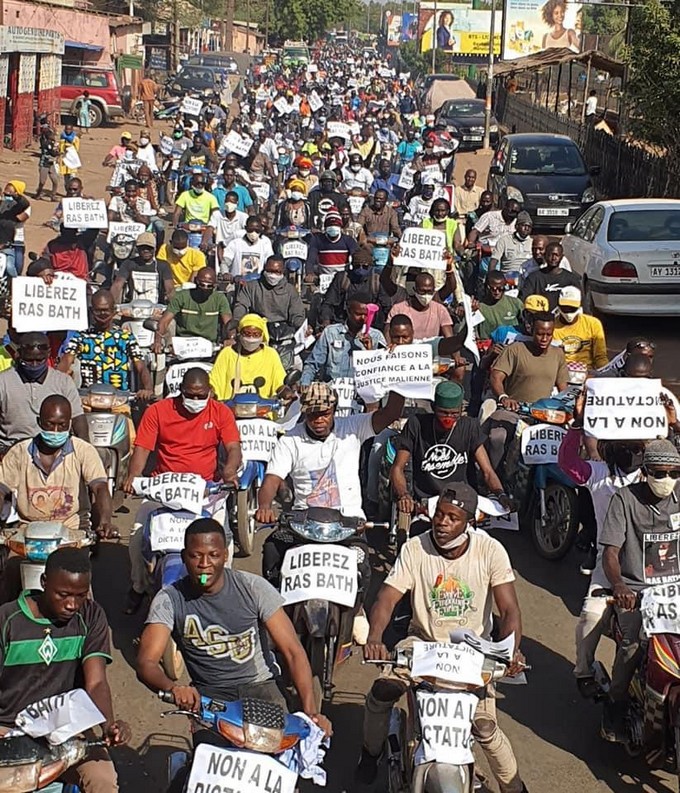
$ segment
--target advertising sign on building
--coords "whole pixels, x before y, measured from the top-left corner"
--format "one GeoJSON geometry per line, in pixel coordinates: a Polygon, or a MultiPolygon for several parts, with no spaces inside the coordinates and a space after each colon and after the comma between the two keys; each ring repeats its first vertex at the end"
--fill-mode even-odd
{"type": "Polygon", "coordinates": [[[506,16],[503,45],[503,58],[507,60],[526,56],[546,49],[557,48],[568,48],[575,52],[580,52],[581,22],[581,4],[559,0],[506,0],[505,5],[506,16]]]}

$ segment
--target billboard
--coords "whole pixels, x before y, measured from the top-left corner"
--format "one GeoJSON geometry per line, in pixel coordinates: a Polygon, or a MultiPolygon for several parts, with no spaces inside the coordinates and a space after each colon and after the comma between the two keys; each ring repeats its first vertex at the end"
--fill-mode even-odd
{"type": "MultiPolygon", "coordinates": [[[[455,56],[488,56],[490,21],[491,23],[490,0],[467,0],[467,2],[420,2],[418,27],[421,52],[431,51],[433,47],[455,56]]],[[[495,37],[494,48],[496,53],[500,54],[502,18],[502,10],[497,10],[495,21],[495,37]]]]}
{"type": "Polygon", "coordinates": [[[581,4],[564,0],[505,0],[505,32],[503,44],[503,59],[512,59],[532,54],[549,48],[568,48],[575,52],[580,52],[581,24],[581,4]]]}
{"type": "Polygon", "coordinates": [[[407,42],[416,40],[418,37],[418,13],[404,13],[402,17],[401,38],[401,42],[407,42]]]}
{"type": "Polygon", "coordinates": [[[395,14],[389,11],[385,11],[386,43],[389,48],[390,47],[399,46],[401,38],[402,18],[402,14],[395,14]]]}

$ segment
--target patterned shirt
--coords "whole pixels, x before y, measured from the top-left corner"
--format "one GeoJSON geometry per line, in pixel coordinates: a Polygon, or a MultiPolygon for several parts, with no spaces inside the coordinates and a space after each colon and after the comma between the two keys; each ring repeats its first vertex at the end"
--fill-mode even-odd
{"type": "Polygon", "coordinates": [[[120,328],[101,331],[91,328],[85,331],[78,333],[65,346],[65,354],[73,354],[80,362],[82,383],[84,387],[99,383],[105,383],[124,391],[131,390],[130,374],[134,366],[134,362],[143,360],[143,354],[134,335],[120,328]]]}

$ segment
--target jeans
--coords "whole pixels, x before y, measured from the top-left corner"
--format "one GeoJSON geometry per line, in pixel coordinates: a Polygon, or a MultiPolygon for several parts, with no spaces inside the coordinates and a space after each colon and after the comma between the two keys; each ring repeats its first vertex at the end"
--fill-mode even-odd
{"type": "Polygon", "coordinates": [[[66,771],[60,779],[66,783],[75,784],[85,793],[115,793],[119,790],[116,770],[105,748],[101,747],[95,747],[89,751],[86,759],[66,771]]]}
{"type": "Polygon", "coordinates": [[[626,701],[628,697],[628,689],[640,660],[642,651],[640,639],[640,632],[642,625],[641,610],[625,611],[615,606],[617,618],[622,635],[621,642],[617,650],[612,669],[612,675],[609,695],[612,701],[626,701]]]}
{"type": "Polygon", "coordinates": [[[494,412],[484,424],[483,429],[486,433],[488,439],[486,445],[492,468],[497,472],[504,461],[507,450],[515,432],[517,424],[520,418],[518,414],[500,408],[494,412]]]}

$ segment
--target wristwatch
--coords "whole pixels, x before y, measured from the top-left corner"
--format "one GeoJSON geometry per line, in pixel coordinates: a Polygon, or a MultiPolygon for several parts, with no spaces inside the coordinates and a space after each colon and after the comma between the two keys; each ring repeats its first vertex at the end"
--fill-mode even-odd
{"type": "Polygon", "coordinates": [[[498,404],[502,404],[503,399],[509,398],[509,395],[505,393],[503,393],[498,397],[497,402],[498,404]]]}

